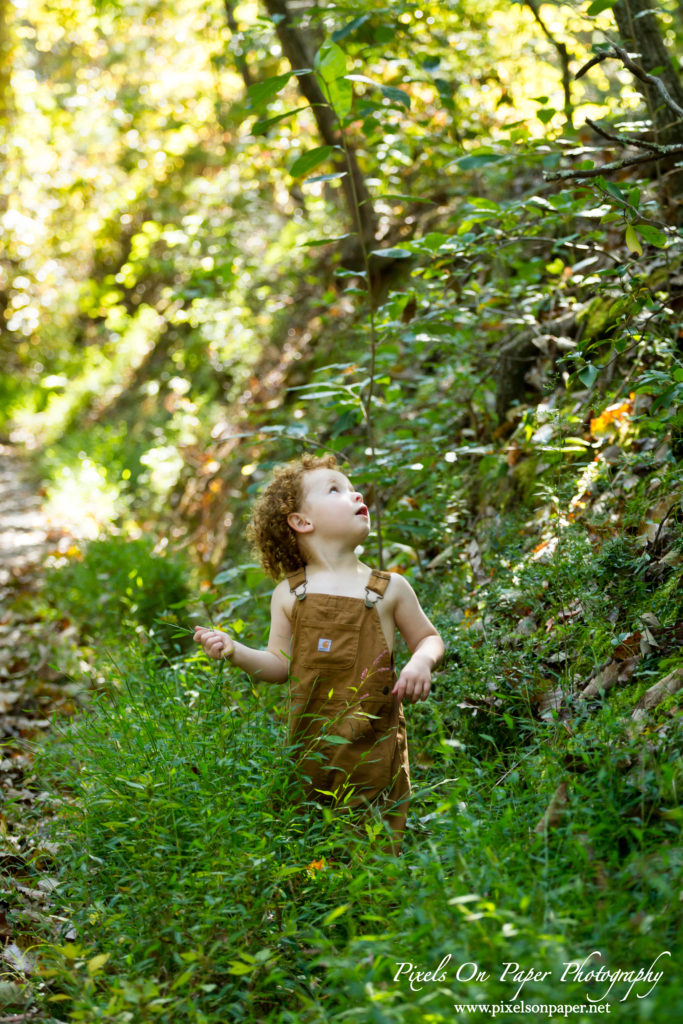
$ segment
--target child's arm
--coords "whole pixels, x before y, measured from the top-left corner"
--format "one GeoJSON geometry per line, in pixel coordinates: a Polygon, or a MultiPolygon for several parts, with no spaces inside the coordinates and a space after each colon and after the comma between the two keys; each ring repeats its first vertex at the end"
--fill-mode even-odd
{"type": "Polygon", "coordinates": [[[412,703],[428,698],[431,687],[431,671],[442,659],[444,652],[444,644],[439,634],[422,609],[412,587],[402,576],[395,574],[392,578],[392,584],[398,590],[394,611],[395,623],[413,655],[401,671],[393,691],[399,701],[405,699],[412,703]]]}
{"type": "Polygon", "coordinates": [[[291,638],[291,623],[285,611],[284,599],[289,590],[286,582],[276,587],[271,600],[271,621],[269,639],[266,651],[255,649],[235,641],[226,633],[199,626],[195,627],[195,639],[209,656],[216,659],[227,658],[230,662],[248,673],[258,680],[275,683],[283,683],[287,681],[289,673],[289,658],[291,638]]]}

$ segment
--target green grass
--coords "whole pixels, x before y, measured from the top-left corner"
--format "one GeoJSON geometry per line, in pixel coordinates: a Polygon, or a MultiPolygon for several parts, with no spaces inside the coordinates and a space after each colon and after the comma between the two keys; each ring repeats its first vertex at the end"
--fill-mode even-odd
{"type": "MultiPolygon", "coordinates": [[[[44,748],[37,769],[58,813],[50,834],[60,848],[53,908],[63,936],[39,947],[40,999],[58,1021],[117,1024],[226,1024],[230,1022],[438,1024],[489,1016],[454,1009],[459,1004],[610,1004],[610,1013],[571,1012],[575,1021],[666,1022],[683,1014],[683,984],[679,976],[681,917],[681,717],[677,697],[670,697],[638,724],[630,714],[646,689],[681,664],[679,633],[683,569],[674,556],[683,544],[682,524],[672,515],[665,547],[643,544],[637,537],[655,502],[679,492],[680,467],[672,460],[654,473],[642,474],[626,495],[607,474],[595,499],[573,519],[567,513],[582,466],[553,470],[557,479],[538,490],[533,509],[520,504],[484,513],[475,524],[481,562],[475,574],[467,553],[472,533],[455,536],[451,563],[414,581],[420,597],[446,640],[448,654],[429,702],[407,709],[414,793],[402,857],[388,855],[379,823],[353,824],[342,814],[302,806],[292,786],[284,688],[253,685],[241,674],[174,645],[154,624],[164,609],[184,600],[185,570],[117,542],[52,575],[48,598],[83,620],[95,580],[107,572],[99,615],[116,663],[107,661],[98,640],[97,673],[109,681],[83,716],[66,725],[44,748]],[[656,616],[655,644],[643,651],[630,678],[593,700],[580,700],[579,689],[642,627],[642,615],[656,616]],[[570,964],[599,952],[602,958],[583,969],[636,972],[656,962],[663,975],[654,987],[616,982],[572,978],[570,964]],[[121,650],[122,620],[132,636],[153,629],[155,643],[121,650]],[[565,794],[551,827],[536,830],[556,794],[565,794]],[[547,693],[556,693],[557,709],[540,713],[547,693]]],[[[254,601],[245,583],[250,609],[243,640],[260,644],[267,628],[267,600],[254,601]]],[[[562,1019],[560,1012],[499,1010],[503,1021],[562,1019]]]]}
{"type": "MultiPolygon", "coordinates": [[[[677,886],[682,868],[676,821],[642,818],[618,763],[604,754],[626,742],[620,724],[607,707],[591,720],[592,740],[582,733],[575,744],[586,766],[571,784],[569,804],[557,828],[542,834],[533,831],[564,771],[559,763],[558,722],[527,724],[519,717],[519,743],[500,751],[491,744],[463,745],[448,729],[449,701],[441,697],[415,715],[414,732],[432,724],[432,765],[412,768],[415,793],[403,855],[398,859],[383,852],[381,837],[352,827],[342,817],[297,807],[290,789],[280,690],[274,687],[254,690],[235,673],[228,680],[201,659],[179,660],[160,669],[158,661],[133,651],[117,669],[111,696],[99,696],[88,716],[72,723],[44,753],[42,769],[63,796],[56,837],[61,845],[59,910],[77,937],[43,948],[40,968],[61,1019],[92,1022],[365,1021],[452,1021],[455,1002],[512,1002],[517,986],[500,976],[508,962],[549,976],[523,986],[523,997],[532,1003],[582,1003],[605,990],[598,984],[559,982],[565,964],[599,949],[613,970],[645,968],[665,949],[673,951],[680,915],[677,886]],[[408,968],[394,981],[400,963],[428,973],[450,954],[444,979],[411,990],[408,968]],[[459,965],[476,964],[487,980],[457,981],[459,965]]],[[[646,1000],[612,1001],[611,1020],[661,1020],[683,996],[673,964],[663,964],[664,977],[646,1000]]]]}

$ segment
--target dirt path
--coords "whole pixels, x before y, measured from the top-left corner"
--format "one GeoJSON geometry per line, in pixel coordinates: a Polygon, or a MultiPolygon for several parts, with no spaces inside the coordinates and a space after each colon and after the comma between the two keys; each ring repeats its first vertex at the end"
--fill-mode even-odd
{"type": "MultiPolygon", "coordinates": [[[[0,443],[0,742],[7,752],[21,736],[27,736],[33,731],[28,724],[32,718],[45,719],[51,702],[64,696],[49,685],[61,680],[61,673],[54,668],[55,654],[69,638],[65,629],[41,609],[39,593],[43,576],[45,559],[49,553],[64,550],[74,541],[65,524],[53,521],[44,510],[42,497],[29,477],[29,462],[14,448],[0,443]]],[[[6,767],[6,759],[0,750],[0,764],[6,767]]]]}
{"type": "Polygon", "coordinates": [[[55,849],[46,838],[46,825],[53,812],[49,798],[42,792],[33,770],[33,757],[36,747],[53,727],[54,717],[74,714],[78,709],[77,689],[72,674],[79,662],[78,637],[75,626],[52,615],[41,592],[46,557],[74,543],[67,524],[54,521],[45,510],[43,498],[29,474],[30,462],[14,447],[0,443],[0,1021],[58,1021],[50,1012],[44,1017],[36,1004],[40,983],[37,978],[33,948],[43,942],[60,939],[61,920],[52,916],[49,894],[57,881],[53,878],[55,849]]]}
{"type": "Polygon", "coordinates": [[[57,524],[50,522],[42,508],[42,499],[28,479],[28,462],[12,447],[0,443],[0,605],[6,598],[18,579],[30,572],[39,572],[43,559],[64,535],[64,529],[57,524]]]}

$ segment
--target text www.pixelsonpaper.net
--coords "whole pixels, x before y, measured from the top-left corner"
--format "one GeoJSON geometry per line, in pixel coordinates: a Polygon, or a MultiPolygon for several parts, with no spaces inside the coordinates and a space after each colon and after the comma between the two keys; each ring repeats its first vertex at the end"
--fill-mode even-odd
{"type": "Polygon", "coordinates": [[[602,1015],[611,1013],[610,1003],[592,1004],[557,1004],[517,1002],[518,1003],[476,1004],[454,1004],[454,1010],[465,1014],[490,1016],[494,1018],[503,1013],[512,1014],[533,1014],[544,1015],[544,1019],[551,1019],[555,1017],[569,1017],[577,1013],[602,1015]]]}

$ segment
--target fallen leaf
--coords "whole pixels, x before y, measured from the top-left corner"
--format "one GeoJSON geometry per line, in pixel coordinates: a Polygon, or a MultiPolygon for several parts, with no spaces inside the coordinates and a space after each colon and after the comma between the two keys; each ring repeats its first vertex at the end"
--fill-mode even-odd
{"type": "Polygon", "coordinates": [[[618,682],[619,670],[619,664],[615,661],[611,661],[599,671],[596,675],[591,678],[586,686],[579,694],[579,699],[588,699],[596,697],[612,688],[618,682]]]}
{"type": "Polygon", "coordinates": [[[604,436],[618,433],[629,420],[633,410],[635,397],[633,392],[626,401],[609,405],[598,417],[590,419],[590,432],[597,439],[604,436]]]}
{"type": "Polygon", "coordinates": [[[654,708],[668,697],[673,695],[683,689],[683,666],[679,666],[669,674],[649,688],[642,696],[636,705],[631,717],[636,721],[645,717],[646,712],[654,708]]]}
{"type": "Polygon", "coordinates": [[[4,960],[17,974],[28,975],[34,971],[36,962],[35,957],[22,950],[16,943],[12,942],[0,951],[0,959],[4,960]]]}
{"type": "Polygon", "coordinates": [[[613,652],[613,657],[618,661],[623,661],[635,656],[638,653],[640,653],[640,642],[642,634],[638,631],[628,637],[617,646],[613,652]]]}
{"type": "Polygon", "coordinates": [[[557,712],[561,709],[565,694],[561,685],[539,694],[536,698],[536,704],[540,717],[545,720],[552,718],[553,712],[557,712]]]}
{"type": "Polygon", "coordinates": [[[531,561],[546,562],[551,561],[559,542],[557,537],[552,537],[543,541],[534,548],[531,557],[531,561]]]}

